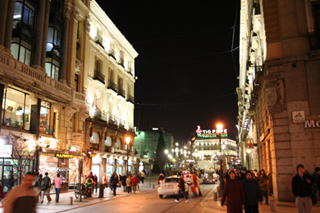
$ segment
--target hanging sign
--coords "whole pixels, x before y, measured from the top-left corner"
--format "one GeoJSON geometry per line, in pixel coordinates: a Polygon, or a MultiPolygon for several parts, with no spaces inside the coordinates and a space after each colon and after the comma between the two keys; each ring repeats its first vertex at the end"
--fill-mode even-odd
{"type": "Polygon", "coordinates": [[[60,158],[74,158],[74,155],[66,154],[57,153],[56,152],[55,157],[60,158]]]}

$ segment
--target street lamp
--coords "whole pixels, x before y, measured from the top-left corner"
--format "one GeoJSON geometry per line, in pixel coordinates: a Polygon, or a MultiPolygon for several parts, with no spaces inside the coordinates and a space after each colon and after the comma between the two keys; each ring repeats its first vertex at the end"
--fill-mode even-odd
{"type": "MultiPolygon", "coordinates": [[[[220,187],[219,196],[222,197],[222,195],[224,188],[224,181],[223,176],[224,178],[223,171],[222,161],[222,157],[220,154],[220,160],[219,158],[220,164],[220,179],[219,177],[220,183],[220,187]]],[[[219,135],[219,141],[220,153],[222,153],[221,136],[223,129],[223,125],[221,124],[217,124],[217,132],[219,135]]]]}
{"type": "Polygon", "coordinates": [[[128,153],[129,155],[128,150],[129,144],[131,140],[131,138],[130,137],[126,137],[125,140],[127,144],[127,178],[128,176],[128,166],[129,162],[128,153]]]}

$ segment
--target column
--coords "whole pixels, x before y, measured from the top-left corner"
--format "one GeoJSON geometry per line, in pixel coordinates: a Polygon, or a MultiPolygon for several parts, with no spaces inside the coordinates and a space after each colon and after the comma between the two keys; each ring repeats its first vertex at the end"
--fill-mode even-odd
{"type": "Polygon", "coordinates": [[[8,4],[8,0],[1,0],[0,3],[0,49],[4,49],[5,35],[6,26],[7,16],[8,4]]]}
{"type": "Polygon", "coordinates": [[[43,41],[42,43],[43,37],[44,19],[45,5],[45,1],[43,0],[39,2],[39,7],[37,15],[37,19],[36,30],[37,28],[36,35],[36,41],[34,55],[33,63],[33,67],[36,69],[40,69],[42,67],[40,66],[41,56],[42,47],[43,41]]]}
{"type": "Polygon", "coordinates": [[[7,18],[5,34],[5,41],[4,45],[7,52],[11,53],[11,49],[10,51],[11,45],[12,32],[13,24],[13,17],[14,13],[15,1],[11,0],[10,0],[8,6],[7,18]]]}
{"type": "Polygon", "coordinates": [[[41,59],[40,63],[41,67],[45,69],[46,51],[47,40],[48,34],[49,17],[50,11],[50,0],[46,0],[45,10],[44,23],[42,46],[41,55],[41,59]]]}
{"type": "Polygon", "coordinates": [[[62,49],[63,47],[62,56],[62,65],[60,71],[59,81],[64,84],[66,84],[67,76],[68,51],[69,33],[70,20],[71,10],[71,3],[69,2],[65,2],[64,5],[64,28],[62,42],[62,49]]]}

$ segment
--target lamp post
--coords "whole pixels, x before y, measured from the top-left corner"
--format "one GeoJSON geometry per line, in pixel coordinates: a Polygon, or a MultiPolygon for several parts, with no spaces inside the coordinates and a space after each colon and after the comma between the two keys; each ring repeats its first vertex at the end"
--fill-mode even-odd
{"type": "Polygon", "coordinates": [[[125,140],[127,144],[127,178],[128,176],[128,172],[129,174],[128,169],[129,160],[128,155],[129,153],[128,152],[129,142],[130,144],[131,138],[130,137],[126,137],[125,140]]]}
{"type": "Polygon", "coordinates": [[[219,179],[220,185],[219,196],[222,197],[222,195],[224,188],[224,177],[223,173],[222,158],[222,149],[221,138],[221,134],[223,130],[223,125],[221,124],[217,124],[217,132],[219,136],[219,141],[220,153],[221,153],[219,161],[220,163],[220,172],[219,177],[220,175],[219,179]]]}

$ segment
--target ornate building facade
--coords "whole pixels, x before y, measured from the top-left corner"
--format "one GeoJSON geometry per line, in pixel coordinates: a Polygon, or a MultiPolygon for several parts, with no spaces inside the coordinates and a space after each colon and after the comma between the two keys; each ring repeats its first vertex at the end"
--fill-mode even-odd
{"type": "Polygon", "coordinates": [[[242,160],[246,166],[251,163],[253,169],[265,169],[270,176],[269,185],[269,190],[278,201],[293,201],[294,197],[291,191],[291,179],[296,173],[297,164],[303,164],[311,174],[320,161],[320,132],[319,127],[320,103],[318,82],[320,81],[320,68],[319,18],[320,1],[314,0],[296,1],[272,0],[268,1],[258,0],[253,1],[241,0],[240,41],[240,66],[239,87],[237,88],[239,112],[238,118],[239,132],[239,138],[242,160]]]}

